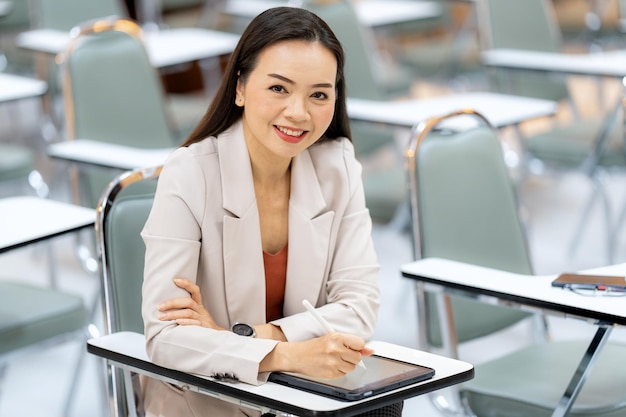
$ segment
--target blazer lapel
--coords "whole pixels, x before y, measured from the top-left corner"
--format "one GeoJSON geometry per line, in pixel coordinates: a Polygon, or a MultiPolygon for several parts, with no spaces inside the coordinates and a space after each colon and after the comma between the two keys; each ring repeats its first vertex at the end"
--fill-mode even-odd
{"type": "Polygon", "coordinates": [[[224,215],[223,230],[223,244],[225,293],[230,323],[237,321],[252,323],[259,323],[265,321],[265,282],[259,219],[255,196],[250,163],[241,123],[238,123],[218,137],[218,147],[223,195],[222,196],[224,209],[233,215],[224,215]]]}
{"type": "Polygon", "coordinates": [[[292,163],[292,178],[289,217],[289,241],[287,279],[284,308],[284,314],[289,315],[303,311],[302,300],[306,298],[315,304],[321,291],[324,280],[329,268],[329,253],[331,230],[335,212],[326,211],[326,204],[309,151],[304,151],[295,158],[292,163]]]}

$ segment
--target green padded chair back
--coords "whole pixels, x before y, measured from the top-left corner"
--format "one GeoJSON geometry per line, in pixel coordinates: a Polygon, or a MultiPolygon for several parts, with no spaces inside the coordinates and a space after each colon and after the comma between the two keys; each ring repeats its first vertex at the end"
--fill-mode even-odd
{"type": "Polygon", "coordinates": [[[42,28],[68,31],[75,26],[92,19],[110,16],[128,16],[125,7],[120,0],[35,0],[37,25],[42,28]]]}
{"type": "MultiPolygon", "coordinates": [[[[141,30],[137,24],[127,19],[104,19],[85,24],[74,36],[65,53],[63,65],[63,94],[65,102],[65,122],[69,139],[80,138],[147,149],[171,147],[177,145],[178,140],[169,122],[164,89],[158,72],[151,64],[141,38],[141,30]]],[[[81,181],[84,204],[94,208],[102,192],[115,174],[103,170],[84,167],[81,171],[81,181]]]]}
{"type": "Polygon", "coordinates": [[[156,180],[161,168],[153,168],[134,171],[123,174],[115,179],[105,191],[99,203],[96,235],[101,263],[101,274],[103,279],[108,333],[127,331],[143,333],[144,329],[141,311],[141,289],[143,278],[145,247],[140,233],[151,209],[156,187],[156,180]]]}
{"type": "MultiPolygon", "coordinates": [[[[551,3],[546,0],[479,0],[479,20],[481,24],[481,35],[484,49],[501,48],[548,52],[559,52],[561,48],[561,36],[558,24],[551,3]]],[[[554,77],[544,73],[537,73],[516,71],[494,70],[493,85],[498,91],[507,92],[528,96],[559,101],[568,99],[569,95],[565,79],[561,77],[554,77]]]]}
{"type": "MultiPolygon", "coordinates": [[[[103,193],[97,207],[96,236],[102,286],[105,327],[107,334],[124,331],[143,333],[144,328],[141,310],[145,247],[140,233],[147,219],[152,206],[157,180],[161,167],[146,169],[142,169],[125,173],[115,178],[103,193]]],[[[112,388],[113,406],[116,410],[116,415],[130,415],[126,395],[124,379],[120,370],[109,374],[109,384],[112,388]]]]}
{"type": "Polygon", "coordinates": [[[69,94],[66,98],[66,111],[70,112],[66,117],[68,135],[72,138],[82,138],[143,148],[158,148],[175,146],[176,140],[168,120],[165,104],[165,94],[158,72],[151,64],[144,46],[140,39],[141,29],[131,20],[120,20],[98,21],[85,25],[75,37],[65,53],[63,72],[64,93],[69,94]]]}
{"type": "MultiPolygon", "coordinates": [[[[502,149],[495,130],[489,126],[481,126],[457,133],[433,133],[436,123],[457,116],[457,113],[428,121],[427,129],[419,132],[407,153],[407,163],[411,193],[416,259],[430,257],[446,258],[523,274],[532,273],[524,231],[518,217],[518,209],[514,189],[504,162],[502,149]]],[[[461,342],[484,336],[505,328],[529,316],[517,310],[493,306],[460,297],[452,297],[453,314],[455,322],[457,340],[461,342]]],[[[435,299],[428,293],[424,301],[426,310],[420,314],[420,320],[427,333],[422,335],[426,348],[443,345],[435,299]]],[[[477,117],[483,117],[472,112],[477,117]]]]}
{"type": "Polygon", "coordinates": [[[11,8],[8,14],[0,18],[0,31],[7,30],[7,31],[26,30],[30,27],[31,23],[30,21],[29,4],[29,0],[11,0],[11,8]]]}

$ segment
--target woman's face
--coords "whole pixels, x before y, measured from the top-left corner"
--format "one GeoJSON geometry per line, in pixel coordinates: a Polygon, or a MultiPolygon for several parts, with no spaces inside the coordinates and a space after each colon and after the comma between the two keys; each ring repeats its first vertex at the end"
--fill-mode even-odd
{"type": "Polygon", "coordinates": [[[335,87],[337,64],[334,54],[319,43],[299,41],[280,42],[266,48],[259,55],[256,66],[249,74],[245,84],[240,78],[237,85],[236,105],[244,107],[242,117],[244,132],[250,153],[259,152],[272,159],[276,157],[290,159],[317,141],[327,129],[333,118],[336,98],[335,87]]]}

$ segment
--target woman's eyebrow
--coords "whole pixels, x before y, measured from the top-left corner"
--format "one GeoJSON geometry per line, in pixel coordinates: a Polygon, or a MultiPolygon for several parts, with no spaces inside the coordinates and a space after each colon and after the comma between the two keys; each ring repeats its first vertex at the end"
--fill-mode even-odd
{"type": "MultiPolygon", "coordinates": [[[[274,73],[271,73],[267,76],[278,79],[291,85],[297,84],[294,81],[288,78],[278,74],[274,73]]],[[[330,83],[318,83],[311,86],[314,88],[333,88],[333,85],[330,83]]]]}

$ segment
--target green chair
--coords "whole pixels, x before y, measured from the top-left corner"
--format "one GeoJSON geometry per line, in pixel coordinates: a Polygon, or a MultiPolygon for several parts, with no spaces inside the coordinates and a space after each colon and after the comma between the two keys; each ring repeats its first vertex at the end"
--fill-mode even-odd
{"type": "MultiPolygon", "coordinates": [[[[103,298],[105,330],[106,334],[124,331],[145,332],[141,312],[141,305],[145,247],[140,234],[151,209],[160,167],[151,169],[142,169],[122,174],[114,179],[103,193],[98,205],[96,225],[96,236],[103,298]]],[[[116,416],[136,415],[128,412],[135,407],[134,401],[128,401],[135,397],[125,390],[137,383],[124,378],[120,372],[112,368],[108,374],[110,395],[113,400],[112,406],[116,416]]]]}
{"type": "MultiPolygon", "coordinates": [[[[13,279],[3,278],[0,282],[0,378],[17,357],[34,354],[38,351],[55,347],[62,343],[75,342],[79,341],[83,343],[88,339],[86,329],[88,318],[88,313],[82,299],[79,295],[71,294],[44,287],[40,287],[20,282],[18,278],[13,279]]],[[[80,354],[76,355],[73,366],[69,371],[71,375],[71,383],[64,401],[64,416],[68,415],[75,395],[84,354],[82,349],[80,354]]],[[[36,400],[38,396],[35,391],[29,400],[36,400]]]]}
{"type": "MultiPolygon", "coordinates": [[[[424,121],[416,127],[412,141],[406,152],[407,173],[409,181],[415,258],[440,257],[521,274],[532,274],[532,268],[523,226],[519,219],[515,188],[504,161],[502,146],[495,131],[480,114],[468,110],[424,121]],[[459,133],[451,133],[440,130],[441,123],[463,115],[477,118],[482,125],[459,133]]],[[[516,416],[551,416],[586,350],[587,342],[573,341],[548,341],[544,339],[476,366],[474,379],[460,386],[456,403],[464,415],[511,417],[516,416]]],[[[500,306],[482,304],[477,300],[455,296],[427,293],[422,285],[417,285],[421,348],[429,350],[442,345],[448,355],[455,355],[459,343],[490,335],[523,319],[531,314],[500,306]]],[[[617,417],[626,413],[626,392],[621,387],[626,386],[626,378],[622,368],[614,366],[626,355],[626,345],[606,344],[569,415],[578,417],[605,416],[617,417]]]]}
{"type": "MultiPolygon", "coordinates": [[[[602,182],[602,174],[615,169],[624,169],[625,162],[622,124],[617,121],[617,107],[609,117],[580,118],[578,110],[569,93],[566,78],[543,72],[516,71],[499,69],[490,72],[493,87],[496,91],[553,100],[570,105],[572,122],[556,123],[548,130],[530,135],[521,135],[522,161],[523,176],[534,173],[579,171],[590,179],[593,189],[573,236],[570,251],[573,252],[580,238],[589,213],[595,203],[601,202],[605,213],[608,261],[612,260],[613,250],[611,237],[612,221],[611,209],[602,182]]],[[[522,2],[514,0],[480,0],[478,3],[483,49],[501,48],[551,52],[559,52],[561,48],[561,36],[552,3],[547,0],[527,0],[522,2]]]]}
{"type": "MultiPolygon", "coordinates": [[[[462,88],[470,88],[479,81],[483,82],[483,71],[480,63],[479,54],[480,49],[475,19],[475,4],[471,1],[453,2],[446,0],[427,0],[439,3],[442,10],[441,16],[434,20],[428,21],[429,25],[425,27],[416,26],[405,36],[414,40],[402,42],[393,48],[394,55],[399,62],[413,70],[416,78],[427,80],[454,87],[462,81],[462,88]],[[464,20],[460,25],[455,20],[455,16],[459,11],[467,14],[464,20]]],[[[408,29],[400,27],[397,34],[401,36],[408,29]]]]}
{"type": "Polygon", "coordinates": [[[34,0],[33,8],[34,12],[33,17],[37,27],[48,29],[54,29],[68,31],[83,22],[94,19],[110,16],[127,16],[128,14],[124,3],[120,0],[34,0]]]}
{"type": "MultiPolygon", "coordinates": [[[[377,54],[377,47],[372,33],[362,25],[352,5],[349,0],[322,1],[316,0],[305,0],[302,6],[320,16],[331,28],[343,46],[346,55],[345,66],[345,74],[348,97],[376,100],[389,100],[399,96],[409,96],[411,84],[414,80],[411,72],[401,67],[385,67],[381,56],[377,54]]],[[[389,222],[397,215],[398,209],[406,200],[404,176],[400,162],[391,167],[377,168],[364,174],[364,185],[367,205],[374,220],[389,222]]],[[[395,150],[397,133],[394,129],[359,121],[351,121],[352,137],[358,157],[363,161],[367,160],[378,152],[391,148],[395,150]]],[[[401,151],[398,151],[398,158],[401,159],[401,151]]]]}
{"type": "Polygon", "coordinates": [[[0,181],[3,191],[0,195],[13,195],[22,193],[20,190],[26,185],[33,190],[36,195],[43,198],[48,196],[49,190],[48,186],[39,172],[36,168],[34,152],[30,149],[26,147],[18,145],[6,143],[0,144],[0,181]]]}
{"type": "MultiPolygon", "coordinates": [[[[79,138],[146,149],[169,148],[177,145],[181,139],[177,135],[166,106],[164,89],[158,72],[151,64],[141,39],[141,28],[132,20],[111,18],[98,20],[87,23],[73,33],[71,42],[64,54],[64,60],[62,64],[63,92],[65,103],[65,127],[68,140],[79,138]]],[[[108,184],[119,172],[83,165],[80,170],[82,202],[88,206],[95,207],[102,192],[108,184]]]]}

